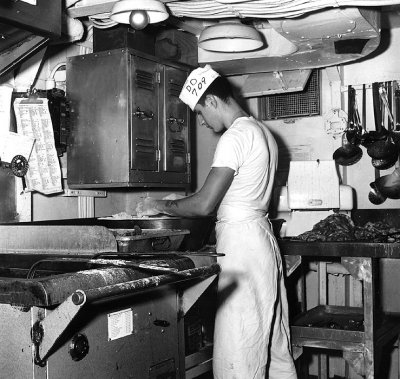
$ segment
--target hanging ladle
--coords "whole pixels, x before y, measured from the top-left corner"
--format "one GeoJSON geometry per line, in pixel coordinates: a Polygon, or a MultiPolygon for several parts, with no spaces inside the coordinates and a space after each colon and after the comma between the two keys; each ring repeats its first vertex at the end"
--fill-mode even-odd
{"type": "Polygon", "coordinates": [[[349,105],[348,126],[345,132],[347,141],[351,144],[359,146],[361,142],[362,133],[362,129],[356,98],[356,90],[352,86],[348,86],[349,105]]]}
{"type": "Polygon", "coordinates": [[[349,166],[354,164],[358,162],[361,158],[363,153],[361,149],[356,142],[354,137],[353,143],[348,140],[348,136],[352,138],[354,136],[351,132],[355,130],[354,125],[355,103],[355,90],[349,85],[348,98],[348,125],[345,131],[342,136],[342,146],[335,150],[333,154],[333,158],[337,164],[344,166],[349,166]]]}
{"type": "Polygon", "coordinates": [[[394,141],[399,147],[400,145],[400,96],[400,92],[397,81],[395,81],[394,84],[394,106],[395,112],[393,126],[391,133],[394,141]]]}
{"type": "Polygon", "coordinates": [[[366,86],[367,85],[363,84],[362,91],[362,130],[361,141],[361,145],[367,148],[368,147],[374,142],[376,141],[376,138],[374,138],[374,133],[372,132],[368,132],[366,127],[367,121],[366,113],[367,109],[366,104],[366,86]]]}
{"type": "MultiPolygon", "coordinates": [[[[391,174],[380,177],[375,179],[374,185],[377,190],[384,196],[388,198],[395,199],[400,199],[400,168],[396,168],[391,174]]],[[[382,96],[382,100],[386,108],[392,125],[391,132],[393,138],[396,138],[393,135],[397,126],[391,111],[386,92],[383,88],[381,92],[382,96]]],[[[396,113],[397,115],[397,108],[396,113]]]]}
{"type": "MultiPolygon", "coordinates": [[[[398,159],[398,146],[394,142],[392,138],[393,130],[388,130],[388,134],[385,139],[380,141],[376,142],[376,145],[380,146],[383,150],[386,146],[386,151],[384,155],[380,158],[372,158],[371,162],[374,167],[379,170],[385,170],[395,165],[395,164],[398,159]]],[[[392,122],[393,118],[387,99],[387,96],[381,96],[383,103],[385,106],[382,110],[382,125],[384,124],[385,116],[385,108],[388,113],[390,119],[392,122]]],[[[382,92],[382,94],[386,94],[386,92],[382,92]]],[[[393,122],[390,124],[393,125],[393,122]]]]}
{"type": "Polygon", "coordinates": [[[368,195],[368,198],[371,203],[375,205],[377,205],[382,204],[385,200],[386,202],[387,197],[381,193],[377,187],[375,182],[371,182],[370,185],[371,189],[368,195]]]}
{"type": "Polygon", "coordinates": [[[376,129],[378,133],[384,135],[384,138],[376,141],[367,148],[368,155],[373,159],[372,162],[373,166],[379,169],[386,169],[394,165],[398,157],[398,146],[395,144],[389,131],[384,128],[384,107],[388,112],[391,123],[393,124],[393,119],[387,99],[386,91],[380,86],[375,83],[373,85],[374,112],[375,116],[376,129]],[[378,105],[380,100],[384,106],[378,111],[379,107],[378,105]]]}
{"type": "Polygon", "coordinates": [[[398,158],[397,155],[394,155],[387,158],[377,159],[378,158],[373,158],[371,159],[371,163],[373,167],[379,170],[386,170],[394,166],[398,158]]]}
{"type": "Polygon", "coordinates": [[[387,136],[388,132],[384,127],[382,130],[382,123],[381,102],[379,92],[380,83],[376,82],[372,84],[372,90],[373,110],[374,116],[375,130],[371,130],[364,136],[362,144],[368,148],[374,143],[383,139],[387,136]]]}
{"type": "Polygon", "coordinates": [[[381,177],[376,179],[374,183],[375,188],[384,196],[391,199],[400,199],[400,168],[396,168],[391,174],[387,175],[381,177]]]}

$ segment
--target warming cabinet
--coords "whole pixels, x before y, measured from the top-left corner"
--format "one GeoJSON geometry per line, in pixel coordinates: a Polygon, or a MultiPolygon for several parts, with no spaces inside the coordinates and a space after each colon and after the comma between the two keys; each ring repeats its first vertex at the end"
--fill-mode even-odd
{"type": "Polygon", "coordinates": [[[68,185],[72,188],[115,187],[187,187],[191,181],[190,164],[190,115],[189,108],[179,100],[179,94],[190,70],[188,66],[161,60],[153,56],[129,48],[105,51],[67,58],[67,97],[70,107],[71,134],[68,149],[68,185]]]}

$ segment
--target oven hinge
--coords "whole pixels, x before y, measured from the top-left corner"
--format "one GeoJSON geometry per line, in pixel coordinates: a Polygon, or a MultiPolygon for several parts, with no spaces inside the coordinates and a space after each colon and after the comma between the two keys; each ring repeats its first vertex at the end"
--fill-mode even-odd
{"type": "Polygon", "coordinates": [[[156,152],[156,161],[160,161],[161,159],[161,150],[157,149],[156,152]]]}
{"type": "Polygon", "coordinates": [[[158,71],[156,71],[155,74],[155,79],[156,83],[161,83],[161,73],[158,71]]]}
{"type": "Polygon", "coordinates": [[[190,153],[187,153],[186,156],[186,162],[189,166],[191,163],[191,157],[190,153]]]}
{"type": "Polygon", "coordinates": [[[75,293],[66,298],[66,300],[53,310],[45,309],[45,313],[43,316],[43,309],[35,307],[32,308],[32,320],[33,324],[31,332],[31,338],[34,345],[34,363],[41,367],[45,366],[49,353],[61,335],[76,316],[86,302],[86,298],[78,304],[75,304],[73,299],[77,297],[75,293]]]}

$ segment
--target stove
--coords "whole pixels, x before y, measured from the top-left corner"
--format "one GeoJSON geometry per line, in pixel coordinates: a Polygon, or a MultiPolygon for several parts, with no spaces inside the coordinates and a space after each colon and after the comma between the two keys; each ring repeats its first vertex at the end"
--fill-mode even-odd
{"type": "MultiPolygon", "coordinates": [[[[179,245],[188,230],[162,230],[116,229],[98,225],[32,224],[0,225],[0,316],[3,327],[0,333],[2,340],[8,342],[0,347],[2,374],[7,377],[58,378],[92,377],[101,378],[186,378],[188,354],[184,347],[188,345],[187,317],[200,299],[213,288],[220,269],[216,261],[217,254],[209,247],[196,251],[178,251],[179,245]]],[[[204,340],[199,341],[198,350],[206,348],[204,340]]],[[[213,309],[214,303],[208,303],[208,309],[213,309]]]]}

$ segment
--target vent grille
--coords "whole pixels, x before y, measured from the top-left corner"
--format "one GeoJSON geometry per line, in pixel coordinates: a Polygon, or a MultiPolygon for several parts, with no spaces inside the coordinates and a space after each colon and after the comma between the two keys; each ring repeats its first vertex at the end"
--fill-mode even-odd
{"type": "Polygon", "coordinates": [[[154,83],[154,77],[153,73],[148,72],[140,70],[136,70],[135,81],[136,86],[142,88],[153,91],[155,86],[154,83]]]}
{"type": "Polygon", "coordinates": [[[181,91],[184,83],[179,83],[175,82],[172,80],[170,80],[168,84],[168,94],[171,96],[179,97],[181,91]]]}
{"type": "Polygon", "coordinates": [[[320,115],[320,89],[319,70],[313,70],[307,83],[303,91],[284,94],[263,96],[259,98],[259,117],[263,120],[269,120],[296,117],[304,117],[320,115]]]}
{"type": "Polygon", "coordinates": [[[155,150],[155,144],[153,139],[137,138],[136,137],[135,145],[136,151],[137,153],[146,154],[154,154],[155,150]]]}
{"type": "Polygon", "coordinates": [[[170,141],[169,146],[170,151],[177,155],[184,155],[186,151],[186,145],[184,140],[180,139],[172,139],[172,141],[170,141]]]}

